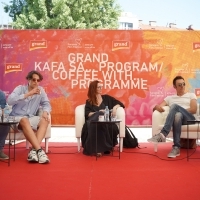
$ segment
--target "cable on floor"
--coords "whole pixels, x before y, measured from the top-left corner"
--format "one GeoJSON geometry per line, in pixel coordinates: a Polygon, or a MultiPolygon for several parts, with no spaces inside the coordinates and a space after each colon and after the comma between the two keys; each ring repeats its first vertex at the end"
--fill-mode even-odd
{"type": "MultiPolygon", "coordinates": [[[[160,160],[169,161],[177,161],[186,159],[193,155],[196,151],[196,147],[193,152],[188,156],[178,159],[172,160],[169,159],[171,158],[166,159],[162,158],[157,155],[149,153],[136,152],[132,152],[122,151],[125,153],[142,154],[147,155],[154,156],[160,159],[160,160]]],[[[194,159],[200,159],[200,158],[191,158],[194,159]]]]}

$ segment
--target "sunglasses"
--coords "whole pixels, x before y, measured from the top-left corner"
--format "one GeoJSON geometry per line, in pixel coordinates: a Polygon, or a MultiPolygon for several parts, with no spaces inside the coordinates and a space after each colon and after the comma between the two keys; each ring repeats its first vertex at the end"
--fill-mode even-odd
{"type": "Polygon", "coordinates": [[[40,79],[32,78],[32,81],[35,82],[40,82],[41,80],[40,79]]]}
{"type": "Polygon", "coordinates": [[[185,86],[185,83],[181,83],[177,84],[177,86],[181,87],[185,86]]]}

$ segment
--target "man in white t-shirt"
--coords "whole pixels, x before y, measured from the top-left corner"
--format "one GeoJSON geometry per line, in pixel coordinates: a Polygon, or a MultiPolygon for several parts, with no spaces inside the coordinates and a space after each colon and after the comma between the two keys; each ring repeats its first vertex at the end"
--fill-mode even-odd
{"type": "Polygon", "coordinates": [[[169,96],[164,99],[163,102],[158,105],[154,107],[153,111],[156,110],[160,112],[164,112],[163,106],[169,106],[170,108],[169,113],[166,119],[166,121],[163,128],[162,128],[161,132],[155,135],[151,138],[146,141],[154,143],[162,142],[166,142],[166,138],[172,127],[173,133],[173,140],[174,144],[171,151],[168,155],[169,158],[175,158],[175,157],[180,155],[180,142],[181,128],[182,124],[186,124],[188,119],[189,120],[195,120],[194,114],[196,113],[197,109],[197,98],[195,94],[191,93],[185,92],[185,83],[184,78],[180,76],[176,76],[173,81],[173,87],[176,89],[177,93],[176,95],[169,96]]]}

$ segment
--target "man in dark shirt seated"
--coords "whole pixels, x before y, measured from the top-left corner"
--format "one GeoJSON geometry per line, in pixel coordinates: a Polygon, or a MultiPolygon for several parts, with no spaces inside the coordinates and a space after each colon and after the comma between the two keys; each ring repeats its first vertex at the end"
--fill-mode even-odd
{"type": "MultiPolygon", "coordinates": [[[[5,160],[10,158],[5,154],[4,154],[3,150],[5,143],[5,141],[9,131],[9,126],[1,125],[0,126],[0,159],[5,160]]],[[[6,104],[6,98],[4,92],[0,90],[0,109],[4,109],[6,104]]],[[[2,112],[0,112],[1,114],[2,116],[2,112]]]]}

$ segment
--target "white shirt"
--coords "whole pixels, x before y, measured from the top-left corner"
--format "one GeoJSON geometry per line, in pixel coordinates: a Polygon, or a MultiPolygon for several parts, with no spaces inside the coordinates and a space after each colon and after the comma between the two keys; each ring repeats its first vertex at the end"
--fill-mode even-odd
{"type": "Polygon", "coordinates": [[[12,111],[10,115],[13,116],[28,116],[30,117],[35,116],[40,106],[42,107],[42,110],[47,112],[50,113],[51,109],[50,101],[49,100],[44,90],[41,86],[37,87],[40,89],[41,93],[40,95],[38,94],[36,94],[31,97],[24,98],[24,96],[27,92],[28,94],[28,85],[18,85],[14,90],[8,97],[7,101],[9,105],[12,105],[12,111]]]}
{"type": "Polygon", "coordinates": [[[197,99],[196,95],[193,93],[185,93],[184,95],[180,96],[176,95],[168,96],[164,99],[167,104],[167,105],[171,106],[172,104],[176,104],[186,109],[190,108],[190,101],[193,99],[197,99]]]}

